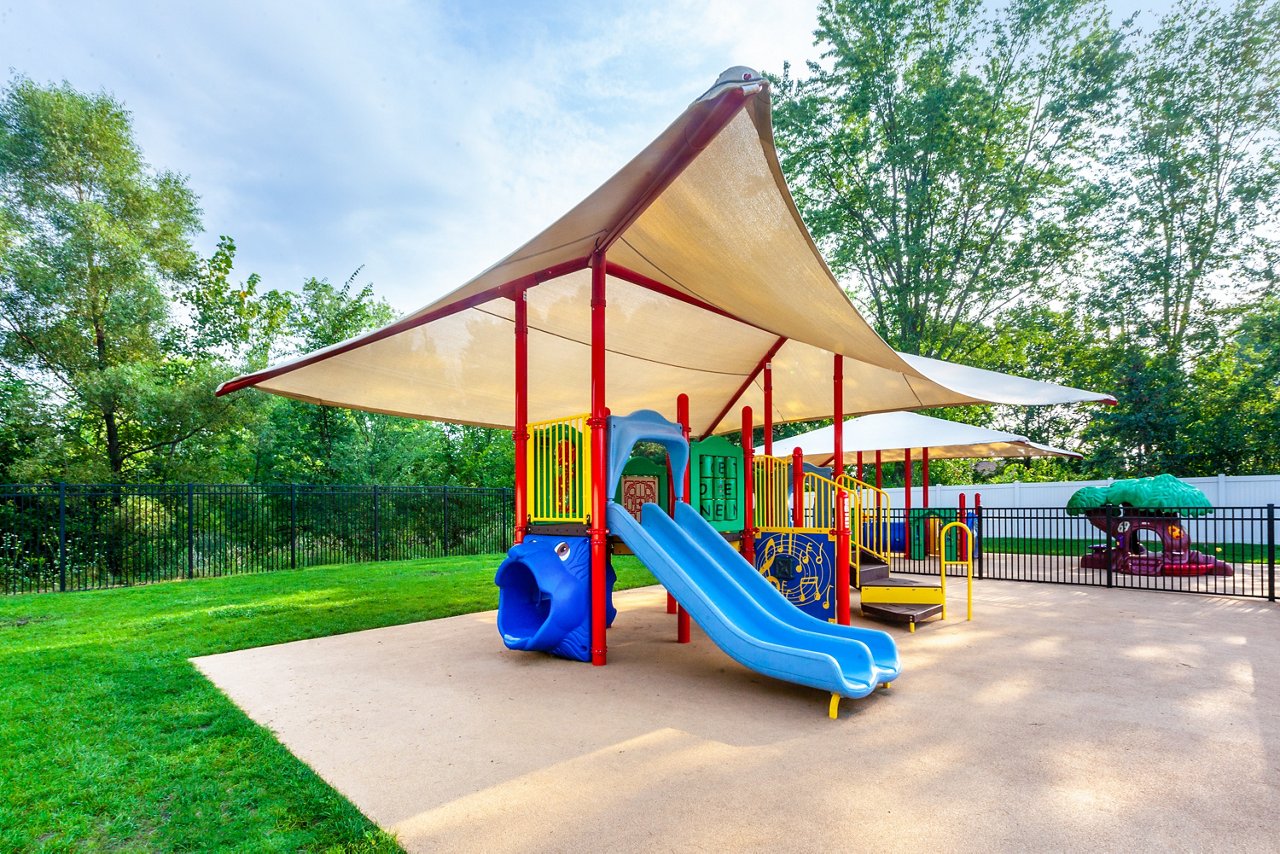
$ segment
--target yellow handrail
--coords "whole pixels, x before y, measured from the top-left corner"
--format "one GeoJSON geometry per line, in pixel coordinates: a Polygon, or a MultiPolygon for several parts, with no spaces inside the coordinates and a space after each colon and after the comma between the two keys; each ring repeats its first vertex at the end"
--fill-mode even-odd
{"type": "Polygon", "coordinates": [[[939,533],[941,552],[940,562],[941,570],[941,583],[944,600],[942,618],[946,618],[945,591],[946,570],[950,566],[965,566],[967,579],[967,620],[972,620],[972,591],[973,569],[972,549],[973,545],[973,533],[967,525],[959,521],[953,521],[944,526],[939,533]],[[946,537],[953,528],[962,532],[960,541],[957,545],[957,554],[963,556],[953,560],[947,559],[946,537]]]}
{"type": "Polygon", "coordinates": [[[528,423],[527,491],[530,520],[537,523],[587,522],[589,514],[591,487],[591,431],[587,425],[588,413],[559,419],[528,423]]]}
{"type": "Polygon", "coordinates": [[[804,472],[802,483],[803,519],[805,528],[834,530],[837,526],[837,499],[840,492],[851,494],[849,490],[835,481],[812,472],[804,472]]]}
{"type": "Polygon", "coordinates": [[[849,491],[852,497],[852,535],[855,565],[860,567],[860,553],[864,551],[887,564],[890,560],[890,499],[885,491],[851,476],[842,474],[836,478],[836,482],[849,491]]]}

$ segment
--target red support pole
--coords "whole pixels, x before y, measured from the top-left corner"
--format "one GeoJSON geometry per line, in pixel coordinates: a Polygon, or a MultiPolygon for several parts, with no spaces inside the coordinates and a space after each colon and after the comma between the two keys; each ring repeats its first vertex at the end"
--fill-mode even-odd
{"type": "Polygon", "coordinates": [[[514,543],[522,543],[528,530],[529,515],[527,490],[528,412],[528,339],[527,290],[521,290],[515,297],[515,421],[513,433],[515,478],[514,489],[514,543]]]}
{"type": "MultiPolygon", "coordinates": [[[[981,499],[981,494],[975,492],[973,500],[973,509],[975,516],[975,526],[973,548],[976,548],[978,544],[978,529],[980,529],[982,524],[981,499]]],[[[981,555],[977,555],[974,560],[977,564],[976,568],[980,578],[982,569],[981,560],[981,555]]]]}
{"type": "Polygon", "coordinates": [[[843,474],[845,467],[843,441],[843,355],[835,354],[833,361],[833,478],[843,474]]]}
{"type": "Polygon", "coordinates": [[[605,322],[606,292],[605,259],[602,252],[592,257],[591,314],[591,413],[589,424],[592,434],[592,456],[591,465],[592,481],[590,527],[591,567],[591,631],[592,665],[605,666],[607,658],[606,623],[606,596],[608,549],[606,521],[608,496],[606,482],[607,455],[606,442],[605,322]]]}
{"type": "MultiPolygon", "coordinates": [[[[681,393],[677,399],[677,419],[681,426],[684,439],[688,443],[690,435],[689,399],[687,394],[681,393]]],[[[682,644],[689,643],[691,638],[691,621],[687,611],[677,603],[677,642],[682,644]]],[[[691,503],[690,499],[691,477],[690,467],[686,465],[683,477],[683,502],[687,504],[691,503]]]]}
{"type": "MultiPolygon", "coordinates": [[[[836,618],[839,625],[850,625],[850,573],[851,551],[848,494],[844,489],[837,489],[835,497],[836,529],[836,618]]],[[[835,354],[833,361],[833,476],[839,478],[845,469],[843,434],[843,355],[835,354]]]]}
{"type": "Polygon", "coordinates": [[[930,484],[929,461],[929,448],[925,447],[922,451],[921,459],[922,463],[922,491],[923,495],[922,502],[922,507],[926,509],[930,507],[930,499],[929,492],[930,484]]]}
{"type": "Polygon", "coordinates": [[[857,451],[856,470],[856,480],[863,481],[864,470],[863,457],[863,451],[857,451]]]}
{"type": "Polygon", "coordinates": [[[740,551],[745,559],[754,566],[754,510],[753,431],[753,415],[750,407],[743,407],[741,422],[741,439],[743,450],[743,526],[741,547],[740,551]]]}
{"type": "MultiPolygon", "coordinates": [[[[964,493],[960,493],[958,500],[957,520],[963,524],[967,524],[966,504],[966,497],[964,493]]],[[[966,556],[968,547],[967,541],[968,537],[964,530],[959,530],[959,548],[958,557],[966,556]]],[[[943,546],[945,551],[945,542],[943,546]]]]}
{"type": "Polygon", "coordinates": [[[792,519],[793,527],[798,528],[804,527],[803,463],[803,455],[800,447],[795,447],[792,453],[792,519]]]}
{"type": "Polygon", "coordinates": [[[764,455],[773,457],[773,398],[772,365],[769,361],[765,366],[763,372],[763,404],[764,408],[763,417],[763,439],[764,455]]]}
{"type": "Polygon", "coordinates": [[[911,449],[904,449],[904,550],[907,561],[911,559],[912,550],[911,523],[912,477],[912,468],[911,449]]]}
{"type": "MultiPolygon", "coordinates": [[[[930,498],[929,491],[930,487],[929,468],[929,449],[925,446],[921,452],[922,474],[922,507],[927,510],[930,505],[930,498]]],[[[929,523],[925,521],[923,527],[926,554],[931,553],[938,544],[930,542],[929,531],[930,533],[929,523]]]]}

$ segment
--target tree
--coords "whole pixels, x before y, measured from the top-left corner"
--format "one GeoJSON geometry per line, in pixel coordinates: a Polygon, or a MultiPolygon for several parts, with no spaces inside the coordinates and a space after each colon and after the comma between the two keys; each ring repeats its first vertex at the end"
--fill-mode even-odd
{"type": "Polygon", "coordinates": [[[76,476],[116,480],[150,474],[156,457],[225,420],[231,404],[215,400],[211,393],[221,371],[215,363],[183,349],[184,335],[170,314],[170,298],[199,274],[198,260],[189,240],[200,228],[197,200],[180,175],[149,168],[135,143],[129,114],[107,94],[85,95],[65,84],[46,88],[17,77],[0,100],[0,348],[0,358],[45,388],[47,396],[61,402],[64,440],[76,476]]]}
{"type": "Polygon", "coordinates": [[[1087,315],[1114,342],[1111,369],[1120,406],[1099,416],[1090,431],[1099,451],[1093,458],[1110,474],[1172,472],[1184,475],[1258,471],[1275,457],[1248,445],[1251,436],[1275,432],[1274,372],[1253,343],[1264,338],[1256,320],[1269,314],[1265,301],[1250,289],[1274,281],[1278,253],[1276,205],[1280,200],[1280,163],[1275,154],[1280,135],[1280,4],[1239,0],[1226,9],[1184,1],[1163,17],[1138,49],[1124,79],[1124,129],[1105,165],[1114,200],[1106,217],[1106,232],[1114,237],[1104,255],[1100,282],[1090,297],[1087,315]],[[1268,411],[1274,416],[1269,425],[1253,418],[1268,411]]]}
{"type": "Polygon", "coordinates": [[[1276,251],[1274,210],[1280,199],[1280,159],[1275,155],[1280,137],[1280,3],[1239,0],[1227,9],[1185,0],[1162,19],[1137,54],[1126,80],[1126,132],[1110,164],[1117,197],[1109,231],[1117,236],[1109,297],[1134,313],[1128,327],[1175,364],[1184,359],[1197,325],[1215,301],[1241,297],[1248,263],[1276,251]]]}
{"type": "Polygon", "coordinates": [[[0,370],[0,482],[24,482],[32,479],[25,461],[44,452],[48,453],[50,443],[55,440],[55,435],[44,416],[46,409],[38,388],[16,376],[0,370]]]}
{"type": "Polygon", "coordinates": [[[982,346],[984,321],[1037,291],[1077,260],[1090,233],[1086,223],[1100,201],[1082,168],[1096,142],[1100,122],[1108,115],[1124,56],[1121,31],[1112,28],[1098,0],[1013,0],[997,15],[984,17],[978,0],[825,0],[819,10],[817,35],[824,63],[809,62],[807,79],[792,78],[788,67],[776,84],[775,126],[783,165],[809,227],[838,275],[851,281],[877,329],[899,350],[944,358],[963,357],[982,346]]]}

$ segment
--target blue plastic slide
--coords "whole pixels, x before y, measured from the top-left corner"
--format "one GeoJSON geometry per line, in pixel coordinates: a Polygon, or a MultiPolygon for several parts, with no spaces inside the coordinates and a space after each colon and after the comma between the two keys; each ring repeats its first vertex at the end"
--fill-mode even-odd
{"type": "Polygon", "coordinates": [[[641,525],[622,507],[610,501],[608,512],[609,529],[626,543],[706,633],[726,654],[745,666],[769,676],[852,698],[864,697],[899,674],[898,656],[892,638],[880,631],[832,625],[800,612],[750,566],[690,507],[678,505],[678,522],[653,503],[644,505],[641,525]]]}
{"type": "Polygon", "coordinates": [[[774,616],[796,628],[856,640],[868,647],[877,668],[881,671],[880,683],[891,681],[900,674],[900,663],[896,642],[888,633],[877,629],[851,626],[844,626],[818,619],[804,612],[785,599],[772,584],[689,504],[676,504],[675,518],[678,525],[696,543],[754,598],[774,616]]]}

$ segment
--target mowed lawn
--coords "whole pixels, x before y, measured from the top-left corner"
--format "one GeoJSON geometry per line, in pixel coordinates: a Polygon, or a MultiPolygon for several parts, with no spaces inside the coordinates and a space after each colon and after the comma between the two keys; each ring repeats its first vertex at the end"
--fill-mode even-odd
{"type": "MultiPolygon", "coordinates": [[[[497,605],[493,577],[500,555],[330,567],[170,583],[119,590],[0,598],[0,850],[122,850],[397,851],[399,847],[206,681],[188,661],[190,657],[485,610],[497,605]]],[[[620,588],[650,585],[654,579],[632,558],[615,559],[620,588]]]]}

